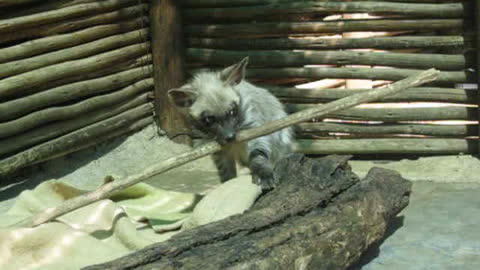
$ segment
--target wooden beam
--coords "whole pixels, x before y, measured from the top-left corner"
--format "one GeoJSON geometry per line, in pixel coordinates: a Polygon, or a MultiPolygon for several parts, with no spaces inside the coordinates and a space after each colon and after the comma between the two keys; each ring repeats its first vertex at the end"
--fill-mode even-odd
{"type": "MultiPolygon", "coordinates": [[[[186,120],[169,101],[167,91],[172,88],[180,87],[185,81],[185,74],[183,45],[182,24],[179,8],[174,0],[155,0],[151,2],[150,11],[150,17],[152,37],[152,49],[154,68],[155,90],[155,107],[156,115],[162,129],[166,132],[169,137],[182,133],[190,134],[190,129],[186,120]]],[[[191,138],[187,136],[178,136],[173,141],[189,144],[191,144],[191,138]]]]}
{"type": "Polygon", "coordinates": [[[478,141],[465,139],[436,139],[424,138],[390,139],[377,138],[373,139],[338,139],[316,140],[298,140],[294,145],[294,150],[300,153],[316,155],[341,154],[427,154],[431,155],[436,154],[471,154],[476,153],[478,146],[478,141]]]}

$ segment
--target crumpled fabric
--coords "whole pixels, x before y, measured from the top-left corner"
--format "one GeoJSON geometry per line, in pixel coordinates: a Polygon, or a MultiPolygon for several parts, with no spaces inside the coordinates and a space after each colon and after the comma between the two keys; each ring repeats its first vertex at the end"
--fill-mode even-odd
{"type": "Polygon", "coordinates": [[[243,176],[227,182],[208,193],[203,199],[198,194],[176,192],[159,189],[143,183],[138,184],[116,194],[109,199],[102,200],[64,215],[51,222],[32,228],[16,228],[10,226],[44,209],[57,206],[69,199],[87,192],[68,185],[58,180],[51,180],[43,183],[34,189],[22,192],[11,209],[6,214],[0,214],[0,270],[35,269],[54,269],[63,270],[78,269],[90,265],[106,262],[143,248],[151,244],[167,240],[180,231],[181,225],[186,224],[182,230],[215,221],[247,210],[261,193],[260,188],[251,183],[251,176],[243,176]]]}

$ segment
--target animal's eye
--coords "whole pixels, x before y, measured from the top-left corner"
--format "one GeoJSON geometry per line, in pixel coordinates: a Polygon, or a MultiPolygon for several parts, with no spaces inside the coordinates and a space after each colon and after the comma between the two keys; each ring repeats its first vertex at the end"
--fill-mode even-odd
{"type": "Polygon", "coordinates": [[[206,117],[202,117],[204,118],[202,119],[204,123],[208,126],[212,125],[215,121],[215,117],[213,116],[204,116],[206,117]]]}
{"type": "Polygon", "coordinates": [[[227,113],[231,116],[235,116],[237,114],[238,110],[236,103],[235,105],[234,103],[232,109],[227,113]]]}

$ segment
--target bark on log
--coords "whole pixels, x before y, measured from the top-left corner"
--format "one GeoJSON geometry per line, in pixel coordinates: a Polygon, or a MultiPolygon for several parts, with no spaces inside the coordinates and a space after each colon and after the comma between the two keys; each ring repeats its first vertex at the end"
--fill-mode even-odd
{"type": "MultiPolygon", "coordinates": [[[[189,8],[222,7],[243,6],[257,6],[265,5],[283,3],[291,3],[300,2],[297,0],[179,0],[180,4],[184,7],[189,8]]],[[[357,0],[355,1],[370,2],[392,2],[415,3],[454,3],[459,2],[461,3],[469,0],[357,0]]],[[[331,0],[314,0],[320,2],[327,2],[331,0]]]]}
{"type": "MultiPolygon", "coordinates": [[[[191,133],[190,126],[185,118],[171,103],[167,95],[168,90],[179,87],[185,82],[185,74],[184,55],[182,25],[182,21],[179,8],[177,4],[174,0],[154,0],[151,6],[150,15],[152,38],[152,48],[155,85],[155,110],[157,118],[162,129],[171,137],[176,134],[182,133],[187,134],[191,133]]],[[[175,142],[180,143],[191,144],[191,139],[186,136],[181,136],[174,139],[175,142]]]]}
{"type": "Polygon", "coordinates": [[[41,54],[79,45],[99,39],[124,33],[138,29],[145,25],[148,25],[148,21],[146,17],[135,20],[114,24],[96,26],[71,33],[51,36],[26,42],[6,48],[0,49],[0,63],[18,60],[41,54]]]}
{"type": "Polygon", "coordinates": [[[20,31],[9,32],[8,35],[0,35],[0,44],[18,41],[23,41],[28,39],[32,39],[66,33],[99,25],[117,23],[121,21],[137,18],[144,16],[147,5],[139,5],[121,9],[107,13],[70,20],[53,23],[25,29],[20,31]]]}
{"type": "Polygon", "coordinates": [[[343,139],[321,140],[298,140],[294,145],[294,150],[299,153],[316,155],[341,154],[417,154],[426,154],[430,155],[439,154],[474,154],[478,149],[478,141],[466,139],[439,139],[421,138],[393,139],[374,138],[376,139],[343,139]]]}
{"type": "Polygon", "coordinates": [[[66,134],[122,113],[125,111],[141,105],[151,101],[148,96],[149,92],[145,94],[142,94],[130,100],[104,108],[87,113],[74,118],[48,124],[19,135],[0,140],[0,159],[5,158],[7,154],[12,154],[28,148],[32,146],[66,134]]]}
{"type": "Polygon", "coordinates": [[[69,84],[100,78],[111,75],[121,72],[130,70],[138,68],[143,68],[145,73],[151,74],[151,70],[152,58],[151,54],[146,54],[137,58],[129,59],[120,63],[100,69],[95,69],[87,73],[81,74],[75,74],[71,76],[67,76],[60,79],[54,81],[50,81],[38,86],[34,89],[30,90],[28,94],[32,94],[37,93],[55,88],[69,84]]]}
{"type": "MultiPolygon", "coordinates": [[[[72,199],[57,207],[48,209],[13,225],[15,227],[30,227],[39,225],[52,220],[64,214],[108,197],[117,192],[158,174],[165,172],[182,165],[205,156],[212,154],[221,150],[221,146],[216,142],[212,141],[198,148],[146,168],[142,173],[130,176],[122,180],[107,183],[98,189],[72,199]]],[[[395,83],[386,88],[379,89],[375,89],[369,92],[349,97],[310,109],[290,115],[284,118],[273,121],[262,126],[239,132],[236,137],[236,142],[244,142],[262,136],[269,134],[282,129],[299,123],[304,122],[316,117],[320,117],[329,113],[342,110],[362,103],[371,102],[376,99],[399,92],[407,88],[418,86],[436,79],[439,73],[434,69],[430,69],[395,83]]],[[[3,172],[0,165],[0,176],[4,175],[8,172],[3,172]]],[[[17,169],[10,168],[9,173],[17,169]]]]}
{"type": "MultiPolygon", "coordinates": [[[[375,102],[434,102],[457,103],[476,104],[476,91],[465,89],[445,88],[423,87],[421,88],[413,88],[405,90],[398,94],[386,97],[375,102]]],[[[372,89],[323,89],[319,90],[315,89],[302,89],[285,87],[281,87],[269,85],[262,85],[278,98],[287,103],[321,103],[346,97],[354,94],[361,93],[371,90],[372,89]]]]}
{"type": "Polygon", "coordinates": [[[462,19],[429,19],[407,20],[375,20],[371,19],[369,20],[359,20],[328,22],[317,22],[273,23],[257,23],[253,28],[251,24],[218,24],[186,25],[185,32],[188,37],[251,37],[260,36],[264,37],[281,36],[296,34],[314,34],[337,33],[363,31],[400,31],[407,30],[411,31],[418,30],[422,31],[431,30],[442,30],[446,29],[461,30],[464,22],[462,19]]]}
{"type": "MultiPolygon", "coordinates": [[[[382,121],[386,122],[405,121],[439,120],[476,120],[476,114],[477,108],[472,107],[454,106],[448,107],[432,107],[386,108],[352,108],[327,115],[324,118],[330,118],[354,120],[359,120],[382,121]]],[[[312,104],[288,104],[288,108],[295,112],[310,108],[313,108],[318,105],[312,104]]]]}
{"type": "Polygon", "coordinates": [[[134,83],[135,82],[152,76],[152,65],[131,69],[103,77],[90,80],[82,81],[57,87],[49,90],[28,96],[24,98],[17,99],[7,102],[0,103],[0,121],[4,121],[14,119],[34,111],[48,107],[52,105],[57,105],[67,102],[73,102],[91,96],[107,93],[134,83]]]}
{"type": "Polygon", "coordinates": [[[36,146],[6,159],[0,160],[0,178],[4,175],[9,174],[19,169],[77,151],[84,148],[97,144],[102,141],[102,135],[111,138],[112,133],[118,135],[117,131],[121,128],[125,128],[148,115],[151,115],[153,111],[153,105],[149,103],[135,108],[113,117],[95,124],[83,128],[66,135],[36,146]]]}
{"type": "Polygon", "coordinates": [[[0,21],[0,34],[21,30],[30,27],[55,22],[59,20],[65,20],[77,17],[106,12],[126,7],[130,5],[137,4],[139,0],[106,0],[102,2],[82,4],[73,6],[32,15],[9,19],[0,21]]]}
{"type": "MultiPolygon", "coordinates": [[[[394,81],[403,79],[418,73],[422,70],[406,69],[369,68],[326,68],[306,67],[304,68],[287,68],[267,69],[253,68],[247,70],[247,78],[256,79],[285,78],[299,78],[322,79],[328,78],[349,79],[391,80],[394,81]]],[[[435,83],[461,83],[474,81],[475,76],[472,71],[452,71],[440,72],[440,73],[435,83]]]]}
{"type": "Polygon", "coordinates": [[[301,138],[316,136],[327,135],[330,133],[347,133],[361,137],[362,136],[377,136],[397,134],[407,134],[431,136],[460,137],[475,136],[476,132],[478,129],[476,125],[444,125],[422,124],[403,124],[399,123],[395,124],[359,124],[337,123],[302,123],[298,125],[297,136],[301,138]]]}
{"type": "Polygon", "coordinates": [[[290,50],[299,49],[312,50],[335,49],[360,49],[364,48],[379,49],[401,49],[424,48],[432,49],[433,48],[464,48],[466,43],[469,38],[461,36],[400,36],[396,37],[380,37],[358,38],[329,38],[319,37],[297,38],[280,38],[248,39],[237,39],[219,38],[215,39],[203,38],[186,38],[187,47],[218,49],[243,50],[290,50]]]}
{"type": "Polygon", "coordinates": [[[271,192],[265,195],[246,213],[192,229],[176,235],[166,242],[155,244],[137,252],[104,264],[83,268],[87,270],[102,269],[160,269],[165,270],[212,269],[345,269],[359,259],[361,255],[370,245],[384,237],[389,223],[408,203],[411,190],[411,183],[403,178],[396,172],[384,169],[375,168],[370,171],[364,180],[358,182],[358,177],[352,173],[346,162],[344,157],[328,157],[318,160],[308,159],[300,155],[291,155],[276,166],[275,174],[280,180],[280,185],[271,192]]]}
{"type": "Polygon", "coordinates": [[[0,138],[3,138],[20,134],[43,124],[55,121],[70,119],[98,109],[105,108],[132,98],[132,97],[150,90],[154,85],[153,79],[144,79],[146,80],[139,81],[121,90],[108,94],[93,97],[74,104],[65,106],[48,108],[40,111],[35,112],[18,119],[13,120],[8,122],[0,123],[0,138]]]}
{"type": "Polygon", "coordinates": [[[403,15],[424,18],[461,18],[466,13],[464,9],[470,8],[461,3],[447,4],[435,3],[437,4],[417,4],[386,2],[328,2],[306,1],[298,1],[291,3],[282,3],[256,6],[217,8],[195,8],[191,9],[187,8],[183,10],[184,17],[188,21],[198,22],[213,21],[217,22],[249,20],[261,20],[266,17],[274,15],[288,16],[293,15],[328,15],[342,13],[359,13],[380,14],[403,15]]]}
{"type": "Polygon", "coordinates": [[[8,98],[19,97],[24,96],[29,93],[28,90],[37,86],[65,77],[78,75],[111,66],[148,53],[150,46],[150,42],[146,42],[129,46],[83,59],[70,61],[42,68],[4,79],[0,81],[0,100],[4,100],[8,98]]]}
{"type": "Polygon", "coordinates": [[[29,58],[6,63],[0,65],[0,79],[24,73],[30,71],[60,63],[88,57],[108,51],[131,45],[138,43],[145,42],[148,38],[148,28],[140,29],[127,33],[113,36],[83,44],[73,47],[29,58]]]}
{"type": "MultiPolygon", "coordinates": [[[[348,51],[280,51],[276,50],[266,51],[238,51],[211,49],[188,48],[186,56],[189,63],[205,63],[209,65],[226,66],[239,60],[246,56],[250,56],[249,66],[254,67],[302,67],[306,65],[322,65],[326,64],[339,65],[370,65],[400,67],[421,69],[433,67],[442,70],[464,70],[469,66],[473,66],[473,63],[467,63],[466,58],[462,55],[431,54],[401,53],[370,52],[348,51]]],[[[0,67],[0,76],[1,74],[1,65],[0,67]]]]}

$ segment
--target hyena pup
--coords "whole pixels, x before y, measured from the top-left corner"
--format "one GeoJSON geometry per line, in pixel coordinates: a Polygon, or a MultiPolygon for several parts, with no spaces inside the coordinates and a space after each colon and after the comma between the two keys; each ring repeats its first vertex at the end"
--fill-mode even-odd
{"type": "Polygon", "coordinates": [[[226,181],[237,176],[236,167],[236,162],[249,167],[255,183],[259,184],[264,189],[271,189],[275,187],[276,182],[273,176],[273,167],[276,161],[291,151],[292,131],[289,127],[277,132],[242,143],[235,142],[236,133],[241,130],[260,126],[266,123],[287,116],[283,106],[268,90],[254,86],[245,80],[246,67],[248,63],[248,56],[238,63],[217,72],[201,72],[196,74],[188,83],[177,89],[169,90],[168,95],[171,101],[191,122],[193,126],[210,138],[214,139],[223,146],[221,151],[212,156],[219,171],[222,182],[226,181]]]}

